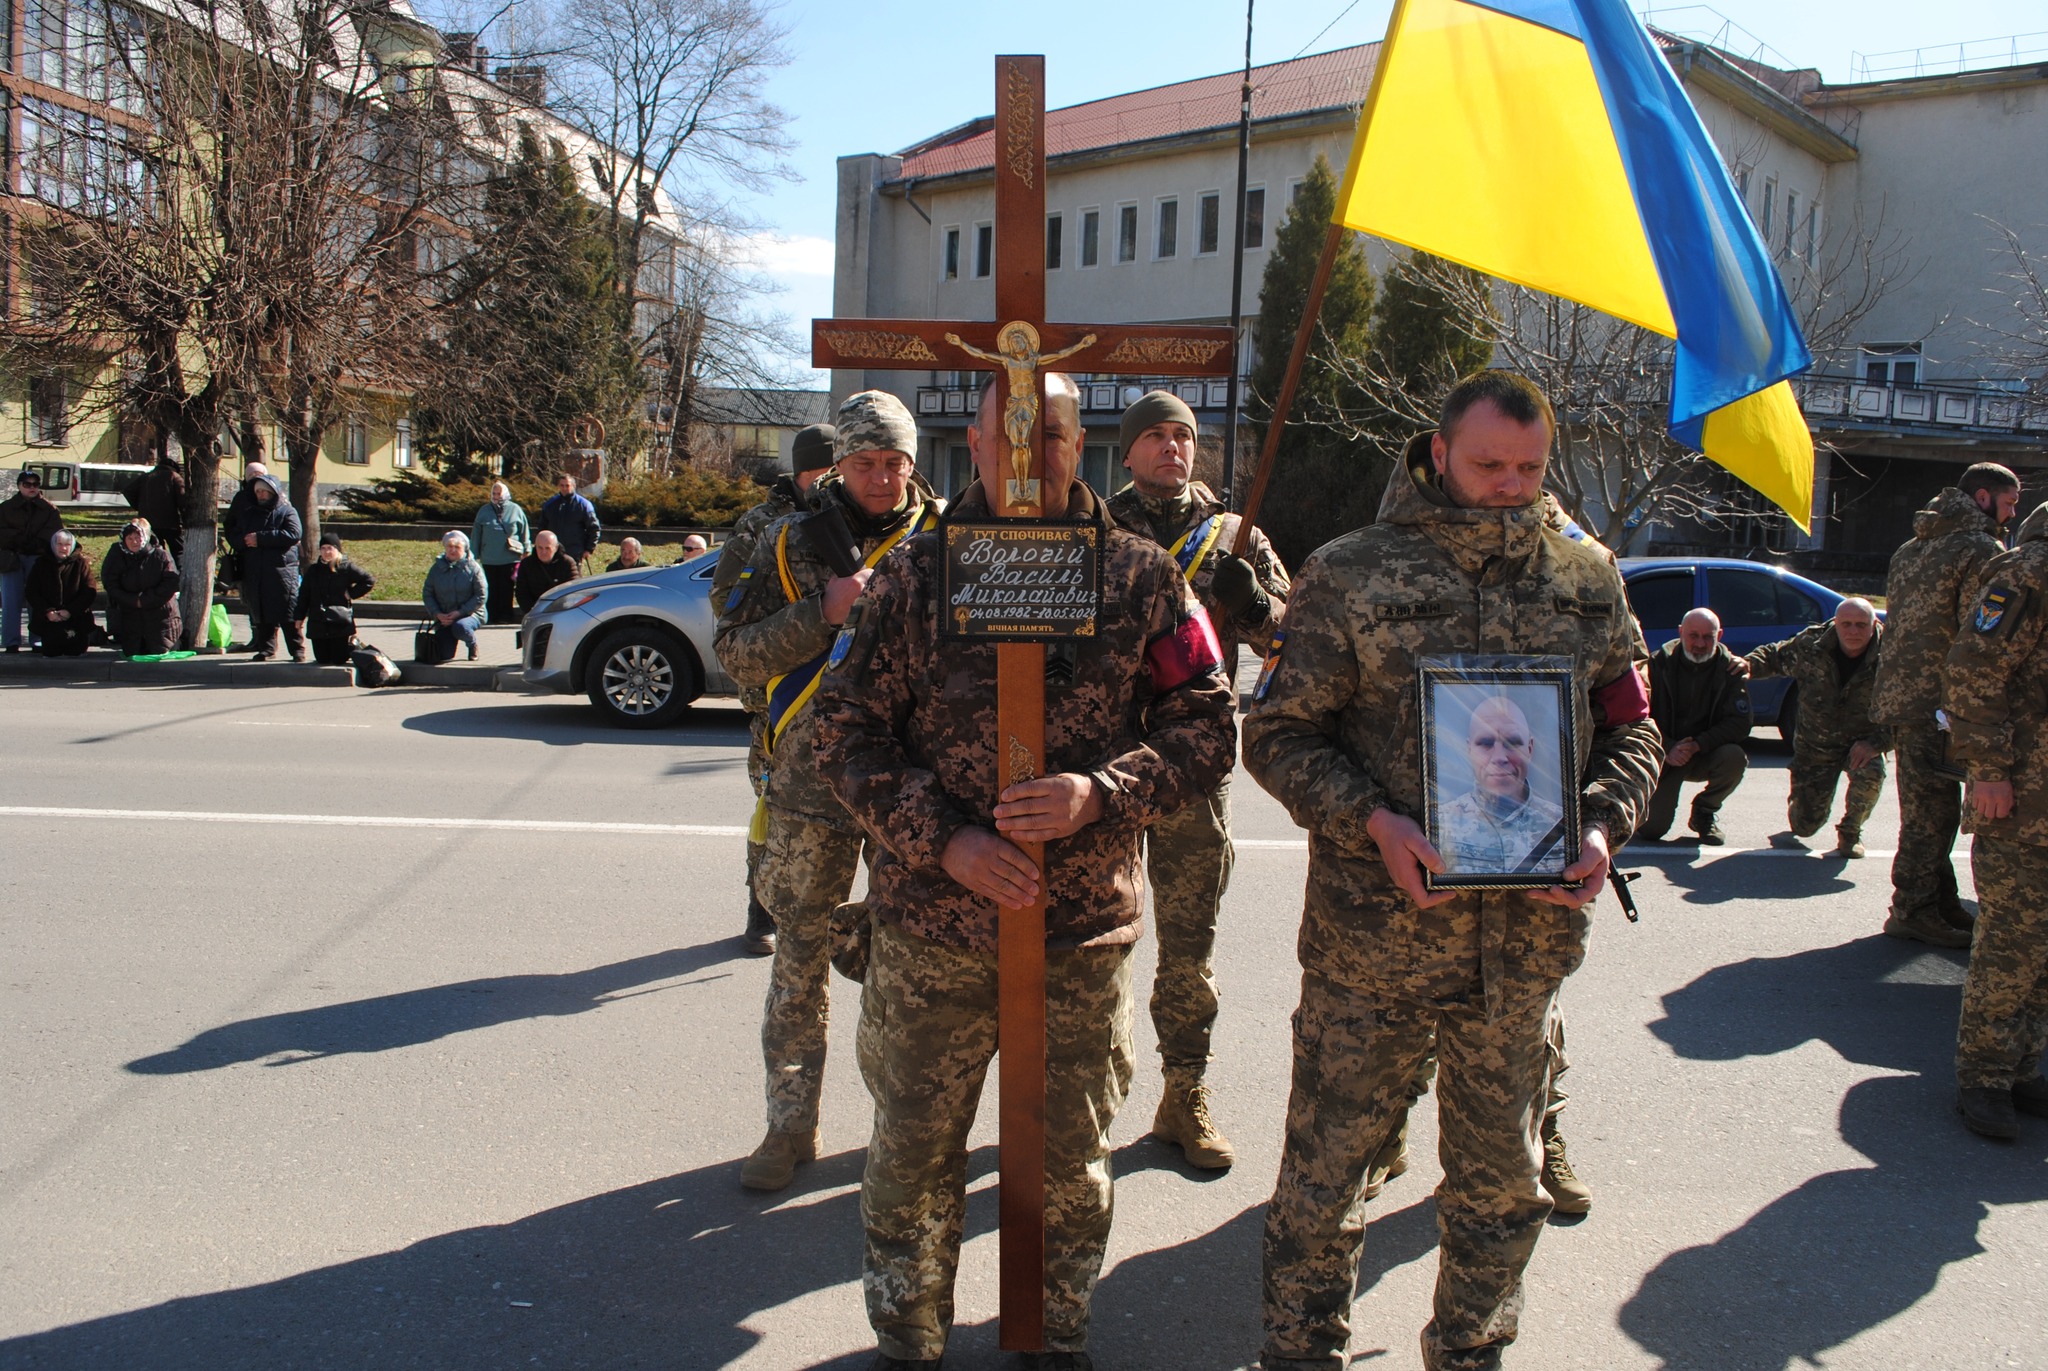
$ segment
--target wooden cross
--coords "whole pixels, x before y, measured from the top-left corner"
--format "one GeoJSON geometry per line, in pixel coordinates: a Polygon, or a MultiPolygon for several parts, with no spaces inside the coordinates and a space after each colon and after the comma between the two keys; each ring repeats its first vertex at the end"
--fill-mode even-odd
{"type": "MultiPolygon", "coordinates": [[[[996,62],[994,274],[996,321],[813,320],[813,364],[818,367],[894,370],[1000,370],[1005,376],[1003,430],[1011,461],[1003,489],[988,491],[993,512],[1004,518],[1034,518],[1042,513],[1045,372],[1054,362],[1094,374],[1227,377],[1234,362],[1233,333],[1226,327],[1087,325],[1045,322],[1045,230],[1044,60],[1042,56],[998,56],[996,62]]],[[[1045,1065],[1045,881],[1032,909],[1002,912],[999,924],[1000,1340],[1003,1349],[1031,1351],[1043,1348],[1045,1065]]],[[[1008,764],[1005,787],[1044,773],[1044,645],[999,642],[995,726],[1008,764]]],[[[1022,844],[1033,862],[1045,869],[1043,845],[1022,844]]]]}

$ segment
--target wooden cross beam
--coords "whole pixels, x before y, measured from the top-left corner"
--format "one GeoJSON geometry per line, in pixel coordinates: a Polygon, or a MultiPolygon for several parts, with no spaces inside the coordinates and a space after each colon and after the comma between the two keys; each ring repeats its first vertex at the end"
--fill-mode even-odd
{"type": "MultiPolygon", "coordinates": [[[[813,321],[813,364],[818,367],[878,370],[999,370],[1005,374],[1003,429],[1012,460],[1002,489],[988,491],[992,509],[1005,519],[1040,516],[1046,369],[1114,375],[1225,377],[1234,363],[1234,336],[1228,327],[1069,324],[1045,322],[1045,227],[1044,57],[999,56],[996,60],[994,321],[921,321],[886,319],[829,319],[813,321]]],[[[1030,910],[1003,911],[999,922],[1000,1260],[1000,1342],[1003,1349],[1031,1351],[1043,1348],[1045,1067],[1045,893],[1043,880],[1038,901],[1030,910]]],[[[1004,786],[1044,774],[1045,650],[1041,643],[998,642],[995,726],[1008,765],[1004,786]]],[[[1043,871],[1044,845],[1022,844],[1043,871]]]]}

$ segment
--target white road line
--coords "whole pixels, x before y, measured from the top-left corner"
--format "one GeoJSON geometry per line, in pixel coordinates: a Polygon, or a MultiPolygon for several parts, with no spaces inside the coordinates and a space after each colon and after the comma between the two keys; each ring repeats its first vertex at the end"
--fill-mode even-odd
{"type": "Polygon", "coordinates": [[[748,832],[745,825],[708,825],[506,819],[224,812],[33,806],[0,806],[0,818],[69,818],[269,825],[417,829],[636,834],[655,836],[738,837],[748,832]]]}

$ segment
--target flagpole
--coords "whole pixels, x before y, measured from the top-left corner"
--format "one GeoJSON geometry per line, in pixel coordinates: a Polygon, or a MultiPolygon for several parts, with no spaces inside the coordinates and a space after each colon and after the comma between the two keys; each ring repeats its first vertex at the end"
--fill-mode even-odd
{"type": "Polygon", "coordinates": [[[1241,417],[1241,367],[1236,363],[1237,341],[1242,331],[1242,294],[1247,203],[1248,158],[1253,96],[1251,81],[1254,0],[1247,0],[1247,15],[1244,72],[1242,85],[1238,151],[1238,170],[1233,245],[1230,322],[1233,341],[1233,363],[1227,385],[1226,421],[1223,438],[1222,501],[1226,509],[1231,505],[1236,483],[1238,429],[1241,417]]]}
{"type": "MultiPolygon", "coordinates": [[[[1249,549],[1252,531],[1270,480],[1278,447],[1316,328],[1326,289],[1348,229],[1334,218],[1328,230],[1304,306],[1282,385],[1265,432],[1258,466],[1231,549],[1234,556],[1243,557],[1249,549]]],[[[1339,211],[1346,205],[1359,174],[1362,151],[1378,100],[1391,49],[1405,14],[1407,0],[1396,0],[1386,35],[1375,58],[1374,70],[1344,178],[1336,198],[1339,211]]]]}

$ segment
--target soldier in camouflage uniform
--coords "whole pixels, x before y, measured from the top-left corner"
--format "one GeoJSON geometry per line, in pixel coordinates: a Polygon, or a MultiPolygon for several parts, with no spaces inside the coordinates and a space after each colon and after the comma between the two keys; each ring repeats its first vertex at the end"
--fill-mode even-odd
{"type": "MultiPolygon", "coordinates": [[[[816,424],[800,430],[794,440],[790,471],[777,474],[769,484],[767,498],[738,518],[714,568],[711,603],[722,608],[753,554],[761,531],[784,516],[809,507],[808,493],[814,483],[833,464],[835,432],[831,424],[816,424]]],[[[762,793],[765,764],[765,690],[742,685],[739,699],[749,718],[750,738],[747,770],[758,800],[755,818],[750,824],[747,846],[748,915],[743,939],[747,950],[756,955],[772,955],[774,948],[774,922],[758,896],[757,874],[765,848],[766,813],[762,793]]]]}
{"type": "MultiPolygon", "coordinates": [[[[819,701],[815,743],[836,794],[878,841],[867,903],[877,926],[863,999],[857,1051],[876,1107],[862,1190],[865,1300],[880,1345],[876,1368],[937,1367],[949,1334],[965,1204],[967,1140],[997,1036],[997,913],[1046,892],[1045,1338],[1050,1354],[1028,1356],[1026,1365],[1085,1369],[1090,1300],[1111,1224],[1108,1132],[1133,1073],[1129,954],[1142,926],[1139,838],[1160,816],[1209,794],[1232,766],[1234,705],[1213,628],[1172,559],[1154,543],[1118,529],[1088,486],[1074,479],[1081,443],[1077,394],[1067,377],[1048,376],[1043,483],[1047,518],[1089,521],[1101,529],[1104,609],[1098,634],[1048,650],[1044,778],[1004,786],[1009,769],[995,729],[996,648],[986,641],[939,637],[936,537],[917,537],[882,563],[841,639],[819,701]],[[1043,873],[1010,840],[1048,842],[1043,873]]],[[[970,440],[980,480],[958,499],[952,518],[992,519],[986,493],[1008,470],[1000,401],[985,389],[970,440]]]]}
{"type": "Polygon", "coordinates": [[[1888,728],[1896,748],[1901,827],[1892,873],[1894,891],[1884,933],[1949,948],[1970,946],[1970,921],[1960,902],[1952,856],[1961,818],[1960,786],[1947,763],[1947,736],[1936,720],[1945,663],[1960,618],[1971,612],[1985,565],[2002,550],[2000,534],[2018,506],[2020,482],[2008,468],[1988,463],[1968,467],[1956,487],[1946,489],[1915,516],[1913,537],[1892,556],[1887,578],[1887,648],[1875,682],[1871,708],[1877,721],[1888,728]]]}
{"type": "Polygon", "coordinates": [[[1269,1371],[1344,1367],[1363,1226],[1356,1211],[1366,1167],[1402,1112],[1419,1064],[1435,1042],[1444,1180],[1437,1195],[1442,1250],[1433,1317],[1422,1334],[1423,1363],[1433,1371],[1496,1367],[1517,1329],[1524,1269],[1553,1204],[1539,1185],[1553,1008],[1561,981],[1582,961],[1591,903],[1605,885],[1609,852],[1627,839],[1655,784],[1662,752],[1640,669],[1647,652],[1609,560],[1547,526],[1540,488],[1555,427],[1547,401],[1524,377],[1485,371],[1458,383],[1446,400],[1440,432],[1416,440],[1376,523],[1319,549],[1295,581],[1286,626],[1244,727],[1246,766],[1310,833],[1310,873],[1299,951],[1305,977],[1294,1024],[1294,1074],[1280,1176],[1265,1219],[1263,1366],[1269,1371]],[[1424,811],[1416,659],[1462,653],[1565,656],[1573,664],[1583,855],[1566,873],[1576,890],[1429,892],[1422,872],[1443,866],[1414,817],[1424,811]]]}
{"type": "Polygon", "coordinates": [[[2017,1136],[2016,1111],[2048,1119],[2048,1083],[2041,1075],[2041,1058],[2048,1039],[2048,824],[2048,505],[2043,505],[2023,523],[2015,547],[1986,565],[1982,588],[1947,657],[1945,703],[1954,735],[1954,757],[1969,773],[1973,871],[1980,905],[1964,990],[1957,1049],[1958,1107],[1972,1130],[2000,1140],[2017,1136]]]}
{"type": "Polygon", "coordinates": [[[818,511],[789,513],[763,529],[751,557],[728,595],[715,640],[720,661],[739,684],[764,691],[766,848],[758,873],[758,890],[779,931],[762,1027],[767,1074],[767,1135],[741,1168],[743,1186],[772,1191],[788,1185],[796,1164],[817,1156],[817,1122],[825,1056],[832,913],[850,894],[861,852],[860,827],[838,802],[818,770],[811,737],[817,719],[810,702],[834,639],[882,554],[936,518],[913,472],[916,426],[900,399],[872,390],[851,396],[840,408],[836,433],[837,464],[811,492],[818,511]],[[850,574],[836,570],[810,523],[830,509],[842,516],[866,566],[850,574]]]}
{"type": "MultiPolygon", "coordinates": [[[[1151,1135],[1181,1148],[1191,1166],[1224,1170],[1234,1162],[1234,1149],[1212,1122],[1205,1076],[1218,1007],[1213,961],[1218,910],[1234,864],[1229,829],[1228,775],[1212,794],[1161,819],[1146,835],[1147,863],[1159,943],[1158,966],[1150,1003],[1166,1082],[1151,1135]]],[[[1231,554],[1241,520],[1192,475],[1197,433],[1194,412],[1170,392],[1150,392],[1128,407],[1121,420],[1122,459],[1134,482],[1107,502],[1110,514],[1123,528],[1161,544],[1172,554],[1215,625],[1232,679],[1240,642],[1261,654],[1281,621],[1290,580],[1263,532],[1253,529],[1246,559],[1231,554]]]]}
{"type": "Polygon", "coordinates": [[[1794,744],[1788,811],[1789,831],[1772,836],[1774,847],[1804,847],[1799,840],[1818,831],[1830,814],[1837,784],[1845,769],[1849,778],[1835,854],[1856,859],[1866,854],[1860,835],[1881,794],[1885,773],[1882,757],[1891,745],[1887,730],[1871,717],[1871,693],[1881,659],[1884,631],[1869,600],[1853,597],[1842,602],[1830,622],[1809,627],[1790,639],[1758,648],[1741,661],[1752,680],[1787,675],[1796,682],[1799,715],[1794,744]]]}

